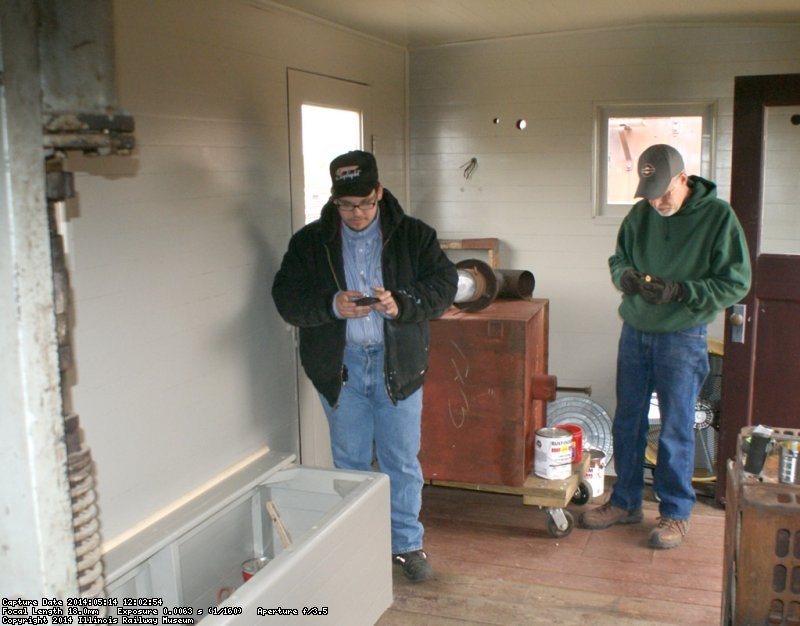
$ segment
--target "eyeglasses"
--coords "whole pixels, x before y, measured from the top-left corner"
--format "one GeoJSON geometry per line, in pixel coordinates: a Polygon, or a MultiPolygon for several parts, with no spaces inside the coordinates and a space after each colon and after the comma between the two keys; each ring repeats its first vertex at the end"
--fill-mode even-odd
{"type": "Polygon", "coordinates": [[[339,200],[335,200],[334,203],[340,211],[346,212],[350,213],[358,209],[364,212],[374,209],[378,200],[376,195],[369,199],[360,201],[362,202],[355,203],[339,200]]]}

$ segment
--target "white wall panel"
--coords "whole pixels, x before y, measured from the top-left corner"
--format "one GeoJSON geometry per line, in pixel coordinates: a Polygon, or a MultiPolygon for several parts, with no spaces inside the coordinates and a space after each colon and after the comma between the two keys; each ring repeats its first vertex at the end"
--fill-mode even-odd
{"type": "MultiPolygon", "coordinates": [[[[442,238],[499,237],[501,268],[531,270],[536,278],[535,296],[550,299],[550,367],[562,386],[592,386],[593,398],[613,414],[619,294],[610,282],[606,260],[613,253],[618,224],[592,220],[593,110],[596,102],[705,100],[717,102],[716,167],[713,177],[723,198],[729,197],[733,82],[735,75],[800,72],[800,26],[790,25],[729,26],[709,24],[689,24],[682,26],[632,28],[515,38],[415,50],[410,53],[410,131],[412,207],[415,213],[435,226],[442,238]],[[462,174],[462,165],[475,156],[479,166],[468,181],[462,174]],[[513,124],[521,117],[529,123],[523,132],[513,124]]],[[[721,338],[722,327],[719,317],[710,334],[721,338]]]]}

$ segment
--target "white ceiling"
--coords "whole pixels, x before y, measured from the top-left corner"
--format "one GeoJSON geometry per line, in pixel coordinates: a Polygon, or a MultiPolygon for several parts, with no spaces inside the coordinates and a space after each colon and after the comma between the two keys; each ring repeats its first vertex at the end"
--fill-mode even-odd
{"type": "Polygon", "coordinates": [[[800,22],[800,0],[591,0],[249,0],[256,5],[280,5],[404,47],[415,48],[478,40],[536,34],[659,23],[671,23],[800,22]]]}

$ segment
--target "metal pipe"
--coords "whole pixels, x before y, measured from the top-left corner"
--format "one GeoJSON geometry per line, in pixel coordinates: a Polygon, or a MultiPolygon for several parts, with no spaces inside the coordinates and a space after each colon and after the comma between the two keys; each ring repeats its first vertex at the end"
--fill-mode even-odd
{"type": "Polygon", "coordinates": [[[524,270],[504,269],[494,270],[486,263],[477,259],[468,259],[457,263],[458,279],[458,287],[454,302],[457,307],[470,312],[478,311],[488,307],[496,298],[509,299],[529,299],[532,295],[535,285],[534,275],[530,271],[524,270]]]}
{"type": "Polygon", "coordinates": [[[530,271],[524,270],[499,269],[495,270],[500,286],[498,290],[497,298],[512,299],[527,299],[531,297],[535,287],[535,280],[534,276],[530,271]]]}
{"type": "Polygon", "coordinates": [[[455,306],[468,312],[475,312],[486,308],[497,297],[498,283],[497,276],[489,265],[477,259],[467,259],[456,264],[459,277],[459,287],[454,302],[455,306]]]}
{"type": "Polygon", "coordinates": [[[557,386],[555,390],[559,392],[578,393],[582,393],[588,396],[591,396],[592,390],[591,386],[581,387],[561,386],[557,386]]]}

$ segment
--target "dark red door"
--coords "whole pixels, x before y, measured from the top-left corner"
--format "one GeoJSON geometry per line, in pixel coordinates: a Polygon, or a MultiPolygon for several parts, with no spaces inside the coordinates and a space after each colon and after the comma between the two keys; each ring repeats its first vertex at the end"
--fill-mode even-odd
{"type": "Polygon", "coordinates": [[[753,282],[750,292],[742,302],[746,309],[740,319],[732,308],[727,311],[716,496],[721,502],[725,497],[726,460],[735,456],[737,435],[743,426],[759,424],[774,427],[800,428],[800,182],[800,74],[739,77],[735,80],[731,186],[731,203],[745,230],[753,264],[753,282]],[[743,339],[736,340],[736,331],[743,331],[743,339]]]}

